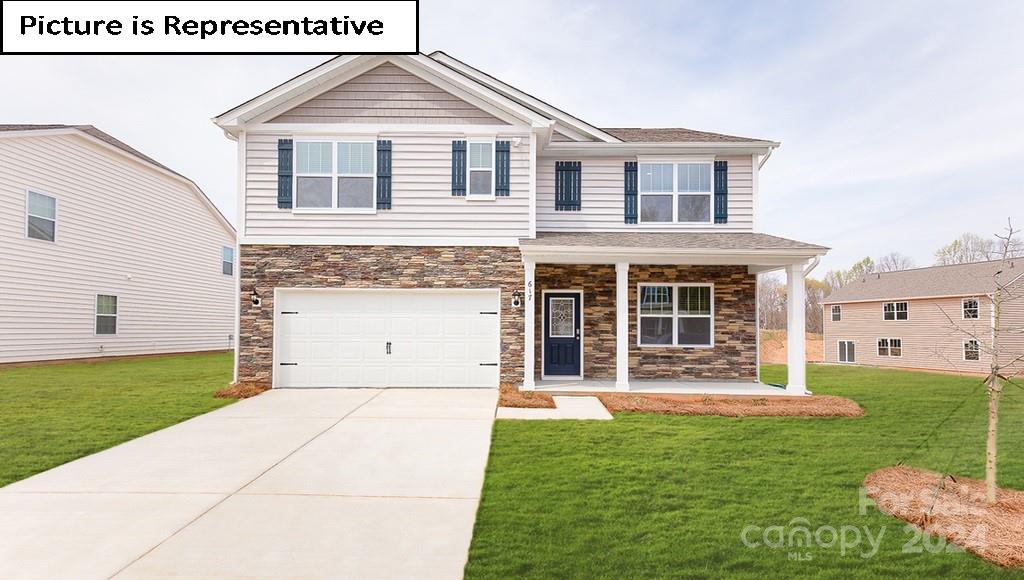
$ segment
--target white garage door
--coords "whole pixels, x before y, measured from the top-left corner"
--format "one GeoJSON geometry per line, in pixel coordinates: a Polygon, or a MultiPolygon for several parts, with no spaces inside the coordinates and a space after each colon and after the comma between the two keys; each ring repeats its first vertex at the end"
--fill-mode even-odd
{"type": "Polygon", "coordinates": [[[275,308],[275,386],[281,387],[498,387],[500,346],[499,295],[497,290],[421,290],[278,290],[275,308]]]}

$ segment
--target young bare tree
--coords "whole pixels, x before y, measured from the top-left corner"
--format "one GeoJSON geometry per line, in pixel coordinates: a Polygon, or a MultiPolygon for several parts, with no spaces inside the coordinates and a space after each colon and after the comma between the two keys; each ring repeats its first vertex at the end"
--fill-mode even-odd
{"type": "Polygon", "coordinates": [[[915,267],[914,261],[909,257],[899,252],[892,252],[879,258],[876,262],[876,271],[881,272],[892,272],[910,269],[915,267]]]}
{"type": "Polygon", "coordinates": [[[967,336],[972,345],[977,345],[978,354],[985,353],[991,361],[988,375],[984,380],[988,397],[988,421],[986,447],[986,499],[989,504],[996,503],[997,451],[997,439],[999,404],[1004,385],[1010,382],[1022,370],[1013,370],[1024,363],[1024,352],[1014,352],[1013,342],[1007,340],[1010,336],[1022,334],[1024,328],[1004,324],[1005,307],[1012,302],[1024,299],[1024,282],[1020,281],[1022,269],[1013,267],[1011,260],[1016,256],[1015,248],[1019,247],[1018,230],[1014,228],[1010,220],[1004,234],[996,234],[998,249],[994,251],[1002,263],[994,275],[993,291],[989,298],[992,309],[992,324],[990,337],[954,320],[953,316],[942,310],[952,329],[967,336]]]}

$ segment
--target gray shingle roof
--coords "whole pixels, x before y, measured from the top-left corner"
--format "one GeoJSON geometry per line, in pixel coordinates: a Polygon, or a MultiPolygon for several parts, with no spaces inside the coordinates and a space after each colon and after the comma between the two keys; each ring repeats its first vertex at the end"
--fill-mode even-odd
{"type": "MultiPolygon", "coordinates": [[[[961,296],[986,294],[995,291],[995,273],[1004,268],[999,260],[973,263],[922,268],[869,275],[849,283],[832,293],[827,299],[827,303],[943,296],[961,296]]],[[[1001,280],[1008,282],[1024,273],[1024,259],[1010,260],[1010,273],[1001,275],[1001,280]]]]}
{"type": "Polygon", "coordinates": [[[768,140],[749,138],[695,130],[683,128],[602,128],[602,130],[626,142],[664,143],[669,142],[768,142],[768,140]]]}
{"type": "Polygon", "coordinates": [[[824,252],[830,248],[759,233],[736,233],[658,232],[618,232],[614,233],[594,232],[538,232],[536,239],[521,239],[520,246],[540,246],[650,248],[709,250],[808,250],[824,252]]]}

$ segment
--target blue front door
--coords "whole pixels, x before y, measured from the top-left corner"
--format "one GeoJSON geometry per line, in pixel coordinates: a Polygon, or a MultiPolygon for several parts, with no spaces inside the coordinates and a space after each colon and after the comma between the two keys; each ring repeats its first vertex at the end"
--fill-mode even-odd
{"type": "Polygon", "coordinates": [[[581,376],[581,309],[579,293],[545,293],[544,298],[544,376],[581,376]]]}

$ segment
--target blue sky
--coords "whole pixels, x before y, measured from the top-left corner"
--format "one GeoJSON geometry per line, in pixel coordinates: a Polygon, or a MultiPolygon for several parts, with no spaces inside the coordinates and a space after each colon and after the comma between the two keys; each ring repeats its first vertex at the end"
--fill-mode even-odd
{"type": "MultiPolygon", "coordinates": [[[[589,2],[522,0],[499,7],[489,2],[422,0],[421,49],[445,51],[598,126],[680,126],[782,141],[762,173],[759,230],[833,247],[819,274],[862,257],[897,250],[928,266],[935,248],[967,230],[987,235],[999,230],[1009,216],[1024,224],[1024,1],[970,2],[589,2]]],[[[92,123],[196,180],[229,216],[235,216],[234,148],[208,118],[322,61],[323,57],[123,57],[0,57],[0,75],[19,82],[0,97],[3,122],[92,123]]]]}

